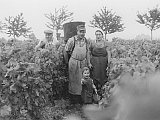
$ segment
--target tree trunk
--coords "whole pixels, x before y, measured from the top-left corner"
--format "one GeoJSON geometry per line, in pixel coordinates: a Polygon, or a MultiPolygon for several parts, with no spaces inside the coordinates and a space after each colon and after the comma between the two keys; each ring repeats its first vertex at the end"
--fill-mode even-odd
{"type": "Polygon", "coordinates": [[[152,40],[152,31],[154,30],[151,30],[151,42],[152,40]]]}
{"type": "Polygon", "coordinates": [[[16,39],[16,35],[14,34],[13,38],[14,36],[14,41],[16,39]]]}
{"type": "Polygon", "coordinates": [[[106,35],[108,34],[105,34],[105,42],[106,40],[106,35]]]}
{"type": "Polygon", "coordinates": [[[56,37],[58,41],[58,28],[56,31],[56,37]]]}

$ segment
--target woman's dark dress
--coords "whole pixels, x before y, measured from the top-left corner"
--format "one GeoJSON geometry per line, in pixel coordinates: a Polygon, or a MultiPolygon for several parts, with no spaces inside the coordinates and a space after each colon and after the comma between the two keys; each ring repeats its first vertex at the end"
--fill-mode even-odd
{"type": "MultiPolygon", "coordinates": [[[[93,67],[92,71],[91,72],[91,76],[95,83],[96,80],[97,82],[98,80],[98,82],[101,86],[105,84],[104,83],[108,80],[107,79],[106,69],[108,65],[108,54],[107,49],[106,51],[107,45],[105,43],[105,41],[103,47],[99,47],[95,45],[97,44],[92,44],[91,47],[91,63],[93,67]]],[[[97,86],[96,83],[95,85],[97,86]]]]}

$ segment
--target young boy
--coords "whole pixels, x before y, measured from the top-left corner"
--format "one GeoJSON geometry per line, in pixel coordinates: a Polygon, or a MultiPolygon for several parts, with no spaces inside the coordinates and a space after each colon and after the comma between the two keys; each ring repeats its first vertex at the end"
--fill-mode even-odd
{"type": "Polygon", "coordinates": [[[82,102],[85,104],[92,104],[94,100],[93,97],[93,96],[97,98],[94,99],[98,99],[97,89],[96,88],[94,84],[92,79],[90,77],[90,71],[88,67],[84,67],[82,71],[82,81],[81,79],[82,87],[82,94],[81,92],[82,102]]]}

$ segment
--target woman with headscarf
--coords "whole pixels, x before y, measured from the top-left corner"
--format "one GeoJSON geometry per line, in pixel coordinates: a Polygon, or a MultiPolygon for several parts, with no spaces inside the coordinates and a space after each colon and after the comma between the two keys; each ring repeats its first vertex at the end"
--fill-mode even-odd
{"type": "Polygon", "coordinates": [[[107,83],[107,70],[106,70],[108,66],[108,64],[110,61],[110,53],[108,49],[108,45],[106,41],[103,38],[103,32],[99,30],[98,29],[95,33],[96,37],[96,40],[95,41],[91,43],[90,49],[91,55],[91,63],[93,68],[92,69],[92,76],[91,76],[94,81],[97,88],[98,89],[100,89],[105,83],[106,81],[107,83]]]}

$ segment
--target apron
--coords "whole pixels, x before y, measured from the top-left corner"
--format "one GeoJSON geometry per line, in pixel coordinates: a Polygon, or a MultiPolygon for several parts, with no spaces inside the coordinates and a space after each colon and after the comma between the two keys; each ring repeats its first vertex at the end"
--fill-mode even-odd
{"type": "Polygon", "coordinates": [[[81,47],[80,48],[79,43],[78,45],[76,41],[75,46],[70,59],[69,62],[69,93],[76,95],[81,95],[82,87],[81,82],[82,76],[82,72],[83,66],[84,68],[87,64],[86,57],[87,52],[86,47],[87,44],[86,43],[81,47]]]}

